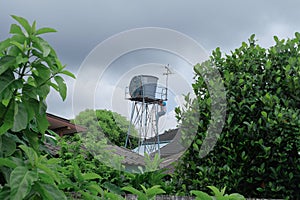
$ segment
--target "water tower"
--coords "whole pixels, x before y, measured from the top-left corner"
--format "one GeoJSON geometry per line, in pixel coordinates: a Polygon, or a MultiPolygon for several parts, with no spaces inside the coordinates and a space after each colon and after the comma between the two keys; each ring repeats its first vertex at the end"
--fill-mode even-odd
{"type": "MultiPolygon", "coordinates": [[[[125,149],[130,142],[129,140],[130,132],[133,125],[137,130],[139,139],[138,143],[137,152],[143,154],[147,153],[148,154],[157,151],[160,156],[160,143],[158,130],[158,122],[160,117],[166,113],[167,89],[167,87],[162,87],[158,85],[158,78],[154,76],[150,75],[139,75],[133,77],[130,82],[129,87],[126,88],[125,98],[132,102],[130,119],[130,123],[125,143],[125,149]],[[147,145],[146,139],[150,138],[154,138],[156,142],[147,145]]],[[[166,66],[167,72],[163,74],[168,76],[170,71],[166,66]]]]}

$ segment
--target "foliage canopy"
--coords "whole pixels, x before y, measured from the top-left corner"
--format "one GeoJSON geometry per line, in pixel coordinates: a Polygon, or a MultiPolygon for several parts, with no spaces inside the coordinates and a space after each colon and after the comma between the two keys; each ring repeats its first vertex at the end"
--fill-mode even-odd
{"type": "Polygon", "coordinates": [[[232,192],[238,192],[250,197],[279,198],[286,198],[299,199],[300,177],[300,60],[300,34],[296,33],[295,38],[286,40],[279,40],[275,35],[274,39],[276,44],[268,49],[262,48],[256,43],[254,34],[250,38],[248,43],[244,42],[229,55],[223,56],[219,48],[213,51],[210,61],[195,66],[195,81],[193,88],[198,98],[200,118],[197,137],[177,167],[178,190],[187,191],[194,189],[204,189],[208,185],[214,185],[220,188],[225,186],[232,192]],[[212,66],[216,67],[222,75],[227,92],[227,102],[226,121],[221,134],[215,147],[206,157],[200,159],[199,150],[206,132],[207,126],[210,122],[210,113],[211,99],[201,69],[212,66]]]}

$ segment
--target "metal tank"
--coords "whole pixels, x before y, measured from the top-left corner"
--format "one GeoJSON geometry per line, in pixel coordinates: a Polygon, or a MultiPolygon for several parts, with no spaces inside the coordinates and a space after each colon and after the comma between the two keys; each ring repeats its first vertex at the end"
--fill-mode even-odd
{"type": "Polygon", "coordinates": [[[144,98],[155,99],[158,79],[157,77],[148,75],[137,75],[139,76],[135,76],[131,79],[129,87],[129,93],[132,99],[133,98],[144,98]]]}

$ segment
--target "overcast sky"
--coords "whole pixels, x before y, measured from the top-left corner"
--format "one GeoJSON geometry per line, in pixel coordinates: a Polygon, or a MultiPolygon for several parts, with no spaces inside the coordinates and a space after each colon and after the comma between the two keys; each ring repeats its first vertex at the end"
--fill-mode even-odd
{"type": "MultiPolygon", "coordinates": [[[[148,1],[144,0],[77,0],[22,0],[0,0],[0,40],[4,40],[8,35],[10,24],[14,22],[10,15],[16,15],[24,17],[30,21],[36,20],[38,27],[53,27],[59,32],[49,34],[44,36],[54,48],[62,62],[67,65],[67,69],[78,75],[85,72],[79,70],[87,56],[102,42],[111,37],[122,32],[137,28],[150,27],[157,27],[170,29],[186,35],[202,46],[209,55],[215,47],[220,47],[222,51],[228,53],[238,47],[242,41],[246,41],[253,32],[262,46],[267,47],[273,44],[273,34],[282,38],[293,37],[295,32],[300,30],[300,1],[294,0],[253,0],[249,1],[235,0],[190,0],[186,1],[172,0],[154,0],[148,1]]],[[[154,51],[146,49],[125,54],[113,61],[103,76],[98,78],[97,90],[93,91],[98,99],[95,104],[95,108],[112,108],[106,102],[112,102],[111,98],[115,98],[116,91],[123,92],[124,77],[128,77],[121,66],[127,66],[126,71],[131,71],[136,68],[140,68],[151,63],[157,63],[152,66],[169,64],[174,66],[175,75],[170,77],[171,89],[174,93],[173,97],[179,96],[181,92],[175,90],[179,87],[174,80],[179,80],[177,76],[185,72],[192,72],[192,67],[177,55],[173,56],[170,52],[154,51]],[[113,90],[113,97],[105,97],[105,90],[109,91],[113,90]],[[117,83],[121,87],[116,87],[117,83]]],[[[48,100],[48,112],[71,119],[74,115],[72,107],[73,88],[76,81],[66,78],[69,90],[67,99],[64,103],[57,95],[52,93],[48,100]]],[[[184,85],[191,82],[192,75],[185,75],[183,79],[184,85]]],[[[88,91],[81,91],[83,96],[88,91]]]]}

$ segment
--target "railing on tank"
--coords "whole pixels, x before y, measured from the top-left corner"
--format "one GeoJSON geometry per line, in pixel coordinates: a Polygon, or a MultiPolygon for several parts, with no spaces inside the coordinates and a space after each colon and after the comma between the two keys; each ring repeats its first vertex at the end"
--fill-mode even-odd
{"type": "MultiPolygon", "coordinates": [[[[155,94],[155,98],[151,100],[155,101],[162,100],[164,101],[168,100],[167,97],[167,92],[168,92],[166,87],[161,86],[157,86],[156,89],[155,94]]],[[[125,89],[125,99],[130,100],[139,99],[136,97],[132,97],[130,94],[129,90],[129,86],[128,85],[125,89]]],[[[147,98],[147,93],[146,95],[142,95],[144,94],[143,92],[141,96],[138,97],[141,99],[145,98],[149,100],[149,98],[147,98]]]]}

